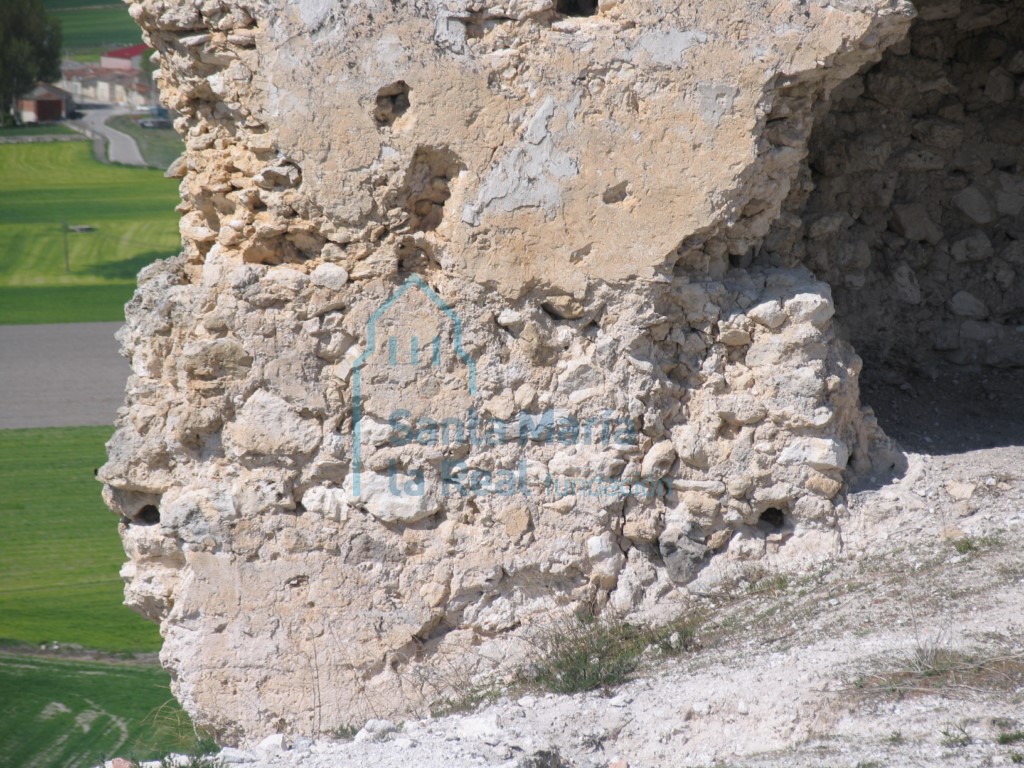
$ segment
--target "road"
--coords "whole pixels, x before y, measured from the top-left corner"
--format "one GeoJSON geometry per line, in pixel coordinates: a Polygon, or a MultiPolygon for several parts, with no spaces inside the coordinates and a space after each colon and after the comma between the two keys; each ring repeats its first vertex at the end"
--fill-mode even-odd
{"type": "Polygon", "coordinates": [[[130,113],[127,109],[117,106],[97,105],[79,106],[84,116],[75,122],[88,129],[105,137],[108,143],[108,158],[110,162],[139,166],[146,166],[145,162],[134,139],[128,135],[106,125],[105,121],[118,115],[130,113]]]}
{"type": "Polygon", "coordinates": [[[121,324],[114,322],[7,326],[0,326],[0,429],[35,427],[112,425],[118,408],[123,401],[125,384],[130,372],[128,362],[119,355],[114,335],[121,324]]]}

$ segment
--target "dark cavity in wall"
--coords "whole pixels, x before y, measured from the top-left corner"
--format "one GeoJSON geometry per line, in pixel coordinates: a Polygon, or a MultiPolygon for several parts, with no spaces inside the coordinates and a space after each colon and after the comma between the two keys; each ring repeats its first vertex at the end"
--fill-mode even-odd
{"type": "Polygon", "coordinates": [[[443,219],[445,202],[450,198],[450,182],[465,168],[458,157],[449,149],[441,147],[419,147],[415,152],[401,191],[402,205],[408,214],[406,229],[413,231],[431,231],[437,228],[443,219]]]}
{"type": "Polygon", "coordinates": [[[772,507],[765,510],[759,517],[759,523],[761,527],[771,531],[777,531],[782,529],[785,524],[785,516],[782,510],[777,508],[772,507]]]}
{"type": "Polygon", "coordinates": [[[598,11],[598,0],[556,0],[556,13],[567,16],[586,17],[595,15],[598,11]]]}
{"type": "Polygon", "coordinates": [[[154,505],[147,505],[142,507],[131,521],[134,524],[148,526],[155,525],[160,522],[160,515],[158,507],[154,505]]]}
{"type": "Polygon", "coordinates": [[[784,265],[804,264],[833,287],[837,331],[851,343],[866,363],[861,378],[863,400],[877,411],[882,429],[912,450],[934,453],[1024,443],[1024,22],[1024,3],[923,0],[908,38],[887,51],[879,63],[840,86],[815,124],[807,166],[785,207],[787,211],[765,242],[767,260],[784,265]]]}
{"type": "Polygon", "coordinates": [[[410,95],[411,89],[406,82],[401,80],[381,88],[376,97],[375,106],[373,114],[374,119],[379,126],[392,126],[396,120],[406,113],[410,106],[410,95]]]}

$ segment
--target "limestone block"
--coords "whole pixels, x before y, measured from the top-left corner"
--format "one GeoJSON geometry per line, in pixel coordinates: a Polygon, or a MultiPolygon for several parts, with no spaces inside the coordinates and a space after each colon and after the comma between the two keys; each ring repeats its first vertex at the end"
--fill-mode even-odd
{"type": "Polygon", "coordinates": [[[799,438],[790,443],[782,452],[779,457],[779,463],[784,464],[802,464],[821,470],[840,470],[844,469],[849,458],[849,452],[846,446],[836,440],[817,438],[799,438]]]}
{"type": "Polygon", "coordinates": [[[235,420],[225,427],[225,442],[228,448],[238,455],[249,454],[272,456],[291,453],[308,454],[315,450],[320,441],[321,434],[319,426],[314,420],[302,417],[283,399],[263,390],[259,390],[250,397],[241,408],[235,420]]]}
{"type": "Polygon", "coordinates": [[[949,302],[949,308],[956,316],[982,320],[987,318],[989,313],[988,309],[982,301],[967,291],[958,291],[951,298],[949,302]]]}
{"type": "Polygon", "coordinates": [[[990,202],[984,192],[976,186],[970,186],[953,196],[952,201],[957,208],[974,223],[982,225],[990,223],[994,220],[996,214],[990,202]]]}
{"type": "Polygon", "coordinates": [[[593,577],[606,588],[613,588],[618,575],[627,560],[619,548],[612,533],[606,532],[598,536],[590,537],[587,541],[587,556],[592,568],[593,577]]]}
{"type": "Polygon", "coordinates": [[[933,222],[924,206],[918,203],[893,205],[893,221],[895,230],[909,240],[918,241],[926,241],[933,244],[940,242],[942,238],[942,230],[933,222]]]}

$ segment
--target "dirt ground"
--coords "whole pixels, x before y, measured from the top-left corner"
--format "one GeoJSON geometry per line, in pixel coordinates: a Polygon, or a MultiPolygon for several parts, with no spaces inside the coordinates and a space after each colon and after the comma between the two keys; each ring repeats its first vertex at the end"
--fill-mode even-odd
{"type": "Polygon", "coordinates": [[[1024,445],[1024,372],[1018,369],[973,368],[951,365],[940,365],[905,372],[866,363],[860,380],[863,403],[873,407],[884,431],[908,451],[930,455],[950,455],[981,449],[1024,445]]]}
{"type": "Polygon", "coordinates": [[[124,399],[125,382],[130,372],[128,362],[120,356],[114,336],[121,322],[0,326],[0,429],[41,427],[92,426],[112,425],[117,411],[124,399]]]}

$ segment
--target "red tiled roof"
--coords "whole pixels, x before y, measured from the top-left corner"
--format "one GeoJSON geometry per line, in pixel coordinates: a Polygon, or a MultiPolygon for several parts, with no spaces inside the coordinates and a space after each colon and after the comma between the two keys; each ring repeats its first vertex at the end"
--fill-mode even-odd
{"type": "Polygon", "coordinates": [[[102,54],[107,57],[122,59],[131,59],[144,53],[148,50],[147,44],[138,44],[138,45],[117,49],[102,54]]]}
{"type": "Polygon", "coordinates": [[[64,99],[73,96],[69,92],[58,87],[40,82],[29,92],[21,97],[27,99],[43,100],[48,98],[51,99],[64,99]]]}
{"type": "Polygon", "coordinates": [[[115,81],[128,82],[137,78],[140,73],[139,70],[110,69],[91,65],[82,67],[66,68],[63,71],[64,78],[69,81],[94,79],[111,82],[115,81]]]}

